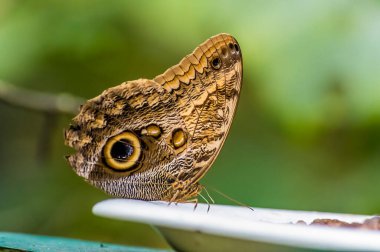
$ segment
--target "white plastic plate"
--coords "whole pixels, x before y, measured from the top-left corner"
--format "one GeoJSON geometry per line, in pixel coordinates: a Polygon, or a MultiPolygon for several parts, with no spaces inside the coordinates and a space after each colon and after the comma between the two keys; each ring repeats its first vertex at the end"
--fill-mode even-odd
{"type": "Polygon", "coordinates": [[[253,208],[254,212],[247,207],[220,205],[211,205],[208,212],[208,204],[199,204],[195,210],[193,203],[179,204],[169,204],[165,202],[152,202],[123,199],[111,199],[96,204],[93,208],[93,214],[114,219],[150,224],[157,227],[173,247],[181,251],[230,251],[234,249],[238,251],[261,251],[265,249],[277,251],[280,249],[294,251],[294,247],[306,249],[337,251],[380,251],[380,231],[373,231],[350,228],[320,226],[299,224],[294,224],[301,220],[309,224],[315,219],[321,218],[336,219],[347,222],[362,222],[371,216],[314,212],[253,208]]]}

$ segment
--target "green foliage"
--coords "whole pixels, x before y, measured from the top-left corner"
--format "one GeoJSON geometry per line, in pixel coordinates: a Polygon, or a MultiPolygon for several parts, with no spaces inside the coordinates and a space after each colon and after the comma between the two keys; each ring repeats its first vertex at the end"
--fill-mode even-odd
{"type": "MultiPolygon", "coordinates": [[[[172,1],[21,1],[3,0],[0,4],[0,79],[33,89],[51,92],[67,92],[89,98],[98,94],[104,89],[122,82],[142,77],[151,78],[177,62],[205,39],[220,32],[230,33],[238,39],[244,56],[244,80],[242,94],[237,115],[225,147],[203,183],[216,188],[250,205],[265,207],[365,213],[380,213],[380,205],[378,180],[380,176],[380,31],[380,4],[376,1],[192,1],[186,2],[172,1]]],[[[62,157],[72,150],[63,147],[62,129],[68,125],[70,119],[57,116],[52,133],[46,136],[46,117],[0,104],[1,159],[0,178],[0,229],[15,231],[60,235],[105,241],[162,247],[165,243],[146,226],[114,222],[94,217],[90,213],[91,205],[107,197],[80,180],[69,168],[62,157]],[[47,161],[42,164],[36,161],[41,154],[47,161]]],[[[216,195],[217,203],[231,203],[216,195]]]]}

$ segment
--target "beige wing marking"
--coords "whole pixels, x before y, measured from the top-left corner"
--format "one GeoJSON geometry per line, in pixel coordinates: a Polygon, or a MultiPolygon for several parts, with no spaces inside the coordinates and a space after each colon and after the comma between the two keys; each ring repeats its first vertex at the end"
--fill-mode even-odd
{"type": "MultiPolygon", "coordinates": [[[[178,90],[170,90],[175,98],[176,102],[178,106],[177,108],[179,113],[183,119],[185,123],[187,131],[190,135],[194,130],[194,125],[192,121],[199,117],[200,111],[199,105],[201,104],[201,100],[204,99],[202,95],[204,91],[202,86],[197,84],[197,78],[196,78],[188,83],[184,83],[178,90]]],[[[193,67],[190,67],[190,71],[193,71],[193,67]]]]}

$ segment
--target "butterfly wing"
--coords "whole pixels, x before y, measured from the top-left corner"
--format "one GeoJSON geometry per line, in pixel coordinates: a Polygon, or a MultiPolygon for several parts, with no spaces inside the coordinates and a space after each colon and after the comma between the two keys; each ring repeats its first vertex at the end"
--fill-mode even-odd
{"type": "Polygon", "coordinates": [[[241,86],[242,70],[241,53],[235,38],[226,34],[220,34],[209,39],[198,47],[177,65],[170,68],[163,74],[156,77],[152,80],[141,79],[127,82],[106,90],[100,95],[86,102],[81,108],[80,112],[74,119],[69,129],[65,131],[65,140],[67,145],[78,151],[67,159],[76,172],[92,184],[117,197],[151,200],[183,201],[197,195],[200,189],[198,181],[210,167],[221,148],[229,130],[235,110],[241,86]]]}

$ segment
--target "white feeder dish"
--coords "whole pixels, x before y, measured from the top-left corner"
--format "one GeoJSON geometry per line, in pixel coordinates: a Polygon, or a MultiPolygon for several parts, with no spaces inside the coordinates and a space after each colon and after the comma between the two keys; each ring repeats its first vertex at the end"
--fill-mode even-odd
{"type": "Polygon", "coordinates": [[[168,205],[168,202],[154,202],[124,199],[111,199],[96,204],[93,208],[93,214],[114,219],[150,224],[156,227],[173,247],[180,251],[249,251],[284,250],[294,251],[294,247],[306,249],[337,251],[380,251],[380,231],[363,230],[354,228],[335,227],[295,224],[299,221],[303,221],[309,224],[316,219],[336,219],[346,222],[361,222],[374,216],[329,213],[253,208],[254,212],[247,207],[211,204],[208,212],[208,204],[199,204],[194,210],[194,204],[190,203],[168,205]]]}

